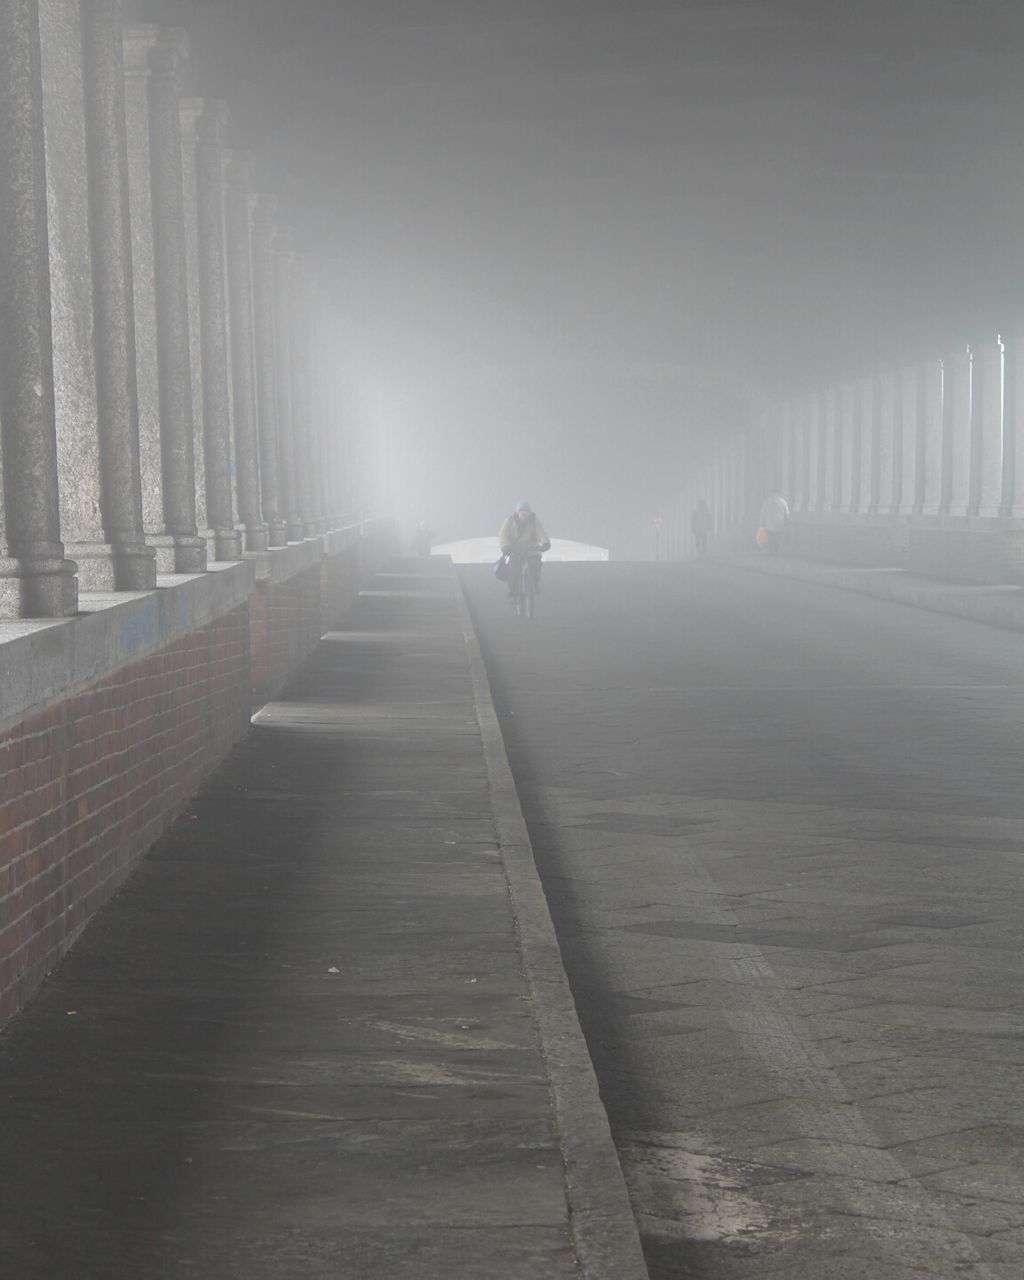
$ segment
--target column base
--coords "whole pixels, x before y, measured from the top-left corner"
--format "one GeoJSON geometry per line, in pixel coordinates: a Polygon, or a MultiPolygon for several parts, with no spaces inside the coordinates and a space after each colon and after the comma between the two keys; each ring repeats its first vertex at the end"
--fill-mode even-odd
{"type": "Polygon", "coordinates": [[[154,588],[156,580],[156,559],[154,549],[143,543],[101,543],[72,542],[64,544],[66,553],[78,566],[79,590],[93,592],[140,591],[154,588]]]}
{"type": "Polygon", "coordinates": [[[303,525],[299,517],[288,517],[286,529],[286,535],[288,543],[304,541],[305,536],[303,525]]]}
{"type": "Polygon", "coordinates": [[[261,523],[249,523],[242,526],[244,550],[248,552],[259,552],[267,550],[269,546],[268,535],[268,525],[261,523]]]}
{"type": "Polygon", "coordinates": [[[220,562],[231,561],[241,561],[243,553],[241,534],[233,528],[211,528],[204,532],[207,548],[208,559],[220,562]]]}
{"type": "Polygon", "coordinates": [[[156,552],[156,574],[189,574],[205,572],[207,565],[207,549],[205,540],[196,535],[155,534],[147,537],[147,542],[156,552]]]}
{"type": "Polygon", "coordinates": [[[285,521],[278,519],[271,519],[268,525],[268,543],[271,548],[276,548],[285,546],[289,540],[288,527],[285,521]]]}
{"type": "Polygon", "coordinates": [[[11,619],[54,618],[73,616],[78,612],[78,585],[76,575],[77,566],[73,561],[57,556],[0,557],[0,617],[11,619]]]}

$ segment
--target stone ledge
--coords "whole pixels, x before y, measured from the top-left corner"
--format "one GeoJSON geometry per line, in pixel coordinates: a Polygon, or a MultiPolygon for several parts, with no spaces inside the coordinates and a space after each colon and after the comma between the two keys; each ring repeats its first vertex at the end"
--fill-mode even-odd
{"type": "Polygon", "coordinates": [[[80,594],[78,616],[63,619],[0,622],[0,728],[67,696],[78,689],[160,649],[248,602],[253,586],[253,567],[241,562],[211,562],[206,573],[193,575],[159,575],[155,591],[80,594]]]}
{"type": "Polygon", "coordinates": [[[354,547],[364,538],[373,537],[374,531],[372,521],[365,524],[355,524],[327,532],[323,536],[325,547],[325,555],[330,556],[339,554],[354,547]]]}
{"type": "Polygon", "coordinates": [[[256,583],[279,583],[305,571],[322,560],[325,553],[324,535],[317,535],[299,542],[293,542],[284,547],[270,549],[266,551],[245,553],[244,560],[254,567],[256,583]]]}

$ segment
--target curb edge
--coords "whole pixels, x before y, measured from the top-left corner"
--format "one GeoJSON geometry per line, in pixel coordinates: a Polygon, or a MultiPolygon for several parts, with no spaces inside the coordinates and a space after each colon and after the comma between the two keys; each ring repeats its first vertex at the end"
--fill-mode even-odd
{"type": "Polygon", "coordinates": [[[551,1093],[555,1128],[564,1159],[571,1234],[584,1280],[649,1280],[639,1236],[597,1080],[580,1024],[506,751],[478,636],[455,564],[448,561],[470,670],[475,707],[487,768],[491,805],[523,963],[551,1093]]]}

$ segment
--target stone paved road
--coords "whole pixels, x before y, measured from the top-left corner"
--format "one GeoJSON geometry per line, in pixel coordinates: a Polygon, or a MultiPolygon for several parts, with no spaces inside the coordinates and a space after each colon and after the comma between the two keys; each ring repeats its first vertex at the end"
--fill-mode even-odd
{"type": "Polygon", "coordinates": [[[464,570],[536,852],[642,1232],[653,1280],[899,1280],[1024,1277],[1024,893],[1024,637],[811,585],[709,566],[550,565],[534,623],[512,619],[488,570],[464,570]]]}

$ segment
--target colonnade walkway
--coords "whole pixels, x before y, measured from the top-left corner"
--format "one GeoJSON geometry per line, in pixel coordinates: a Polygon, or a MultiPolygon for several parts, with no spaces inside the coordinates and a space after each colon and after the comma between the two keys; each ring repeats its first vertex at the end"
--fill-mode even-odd
{"type": "Polygon", "coordinates": [[[0,1034],[0,1274],[24,1280],[97,1280],[415,1277],[627,1280],[643,1274],[636,1233],[513,791],[468,617],[448,561],[394,562],[362,593],[347,630],[329,634],[288,695],[257,713],[253,731],[94,923],[31,1005],[0,1034]]]}

